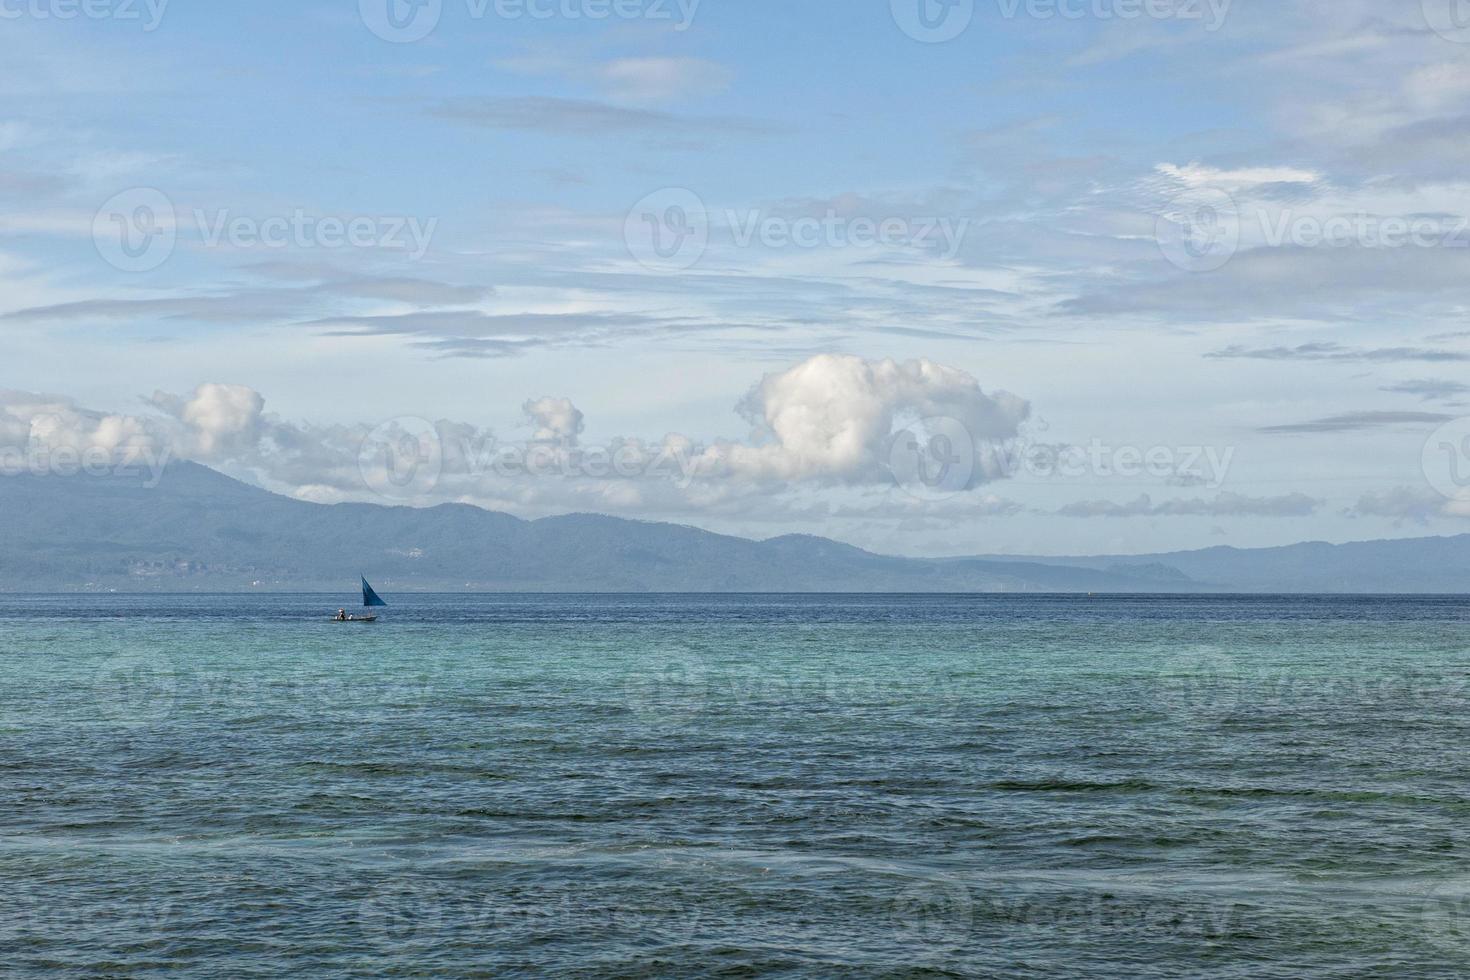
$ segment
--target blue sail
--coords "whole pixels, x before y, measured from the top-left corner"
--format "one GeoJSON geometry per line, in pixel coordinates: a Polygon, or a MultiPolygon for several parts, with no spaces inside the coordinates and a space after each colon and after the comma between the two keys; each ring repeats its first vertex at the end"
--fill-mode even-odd
{"type": "Polygon", "coordinates": [[[362,583],[363,603],[364,607],[386,607],[387,603],[380,598],[363,576],[362,583]]]}

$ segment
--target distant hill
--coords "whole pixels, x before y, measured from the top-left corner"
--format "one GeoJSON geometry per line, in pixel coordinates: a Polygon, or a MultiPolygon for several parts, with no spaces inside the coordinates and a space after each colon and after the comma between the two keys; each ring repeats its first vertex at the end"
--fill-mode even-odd
{"type": "Polygon", "coordinates": [[[1134,556],[1014,558],[1010,560],[1072,568],[1087,568],[1125,575],[1162,575],[1168,569],[1211,591],[1271,593],[1450,594],[1470,593],[1470,535],[1334,543],[1312,542],[1262,549],[1219,547],[1193,551],[1134,556]]]}
{"type": "Polygon", "coordinates": [[[361,504],[321,505],[294,500],[247,485],[193,463],[172,465],[156,488],[145,487],[140,477],[0,477],[0,591],[62,591],[102,589],[145,591],[343,590],[362,570],[385,590],[633,592],[963,592],[1470,591],[1470,536],[1336,546],[1317,544],[1251,551],[1222,548],[1160,556],[1022,559],[1002,557],[923,560],[882,556],[820,537],[790,536],[758,542],[681,526],[582,514],[531,521],[462,504],[419,509],[361,504]]]}

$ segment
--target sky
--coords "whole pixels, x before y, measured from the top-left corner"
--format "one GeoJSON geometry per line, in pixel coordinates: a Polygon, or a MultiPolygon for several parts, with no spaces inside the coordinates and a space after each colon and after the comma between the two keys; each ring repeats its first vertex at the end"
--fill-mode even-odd
{"type": "Polygon", "coordinates": [[[66,472],[82,462],[191,459],[272,490],[319,502],[471,503],[531,518],[578,511],[683,523],[750,537],[817,533],[896,555],[1101,554],[1470,532],[1470,176],[1470,5],[1460,0],[316,0],[0,0],[0,472],[66,472]]]}

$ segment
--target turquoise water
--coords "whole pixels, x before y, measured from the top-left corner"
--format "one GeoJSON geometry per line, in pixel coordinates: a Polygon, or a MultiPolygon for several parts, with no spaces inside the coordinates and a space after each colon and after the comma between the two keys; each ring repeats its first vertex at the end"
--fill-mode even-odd
{"type": "Polygon", "coordinates": [[[383,624],[328,623],[343,597],[0,597],[0,947],[5,976],[843,976],[1410,977],[1462,975],[1470,941],[1470,604],[1447,599],[966,597],[394,597],[383,624]]]}

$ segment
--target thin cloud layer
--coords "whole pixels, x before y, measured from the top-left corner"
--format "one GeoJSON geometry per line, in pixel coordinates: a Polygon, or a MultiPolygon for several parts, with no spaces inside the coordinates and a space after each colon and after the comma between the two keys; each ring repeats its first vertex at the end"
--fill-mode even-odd
{"type": "Polygon", "coordinates": [[[1163,517],[1265,517],[1276,518],[1313,516],[1324,503],[1299,492],[1271,497],[1252,497],[1226,491],[1212,498],[1189,498],[1155,501],[1146,494],[1124,504],[1101,500],[1080,502],[1064,506],[1055,512],[1058,516],[1078,518],[1099,517],[1116,518],[1163,517]]]}

